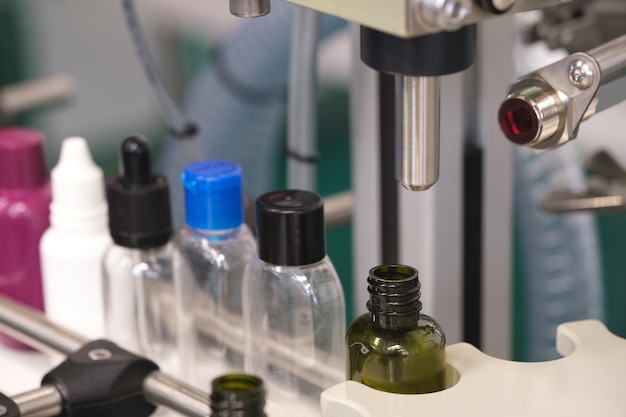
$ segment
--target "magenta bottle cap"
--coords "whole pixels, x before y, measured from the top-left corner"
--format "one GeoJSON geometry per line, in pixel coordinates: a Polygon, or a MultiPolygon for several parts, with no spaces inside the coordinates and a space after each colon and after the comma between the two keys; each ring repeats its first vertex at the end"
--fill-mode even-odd
{"type": "Polygon", "coordinates": [[[43,149],[43,142],[44,138],[42,133],[35,129],[16,127],[9,127],[7,128],[0,128],[0,188],[32,188],[40,186],[45,180],[46,176],[43,149]]]}

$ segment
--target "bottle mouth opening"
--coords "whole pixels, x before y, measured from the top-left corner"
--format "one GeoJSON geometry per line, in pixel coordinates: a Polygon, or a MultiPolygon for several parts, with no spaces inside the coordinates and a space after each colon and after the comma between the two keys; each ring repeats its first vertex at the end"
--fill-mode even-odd
{"type": "Polygon", "coordinates": [[[369,273],[370,277],[378,281],[394,283],[392,282],[404,282],[413,280],[418,277],[418,270],[412,267],[404,265],[383,265],[372,268],[369,273]]]}
{"type": "Polygon", "coordinates": [[[252,375],[242,374],[229,374],[214,379],[212,383],[212,392],[210,397],[211,403],[211,407],[214,411],[225,410],[237,411],[246,410],[263,410],[265,402],[265,390],[261,379],[252,375]]]}
{"type": "Polygon", "coordinates": [[[406,265],[392,264],[374,267],[370,270],[368,281],[368,291],[370,294],[370,299],[367,303],[367,309],[374,314],[381,316],[409,316],[413,315],[421,310],[420,294],[420,284],[417,269],[406,265]]]}

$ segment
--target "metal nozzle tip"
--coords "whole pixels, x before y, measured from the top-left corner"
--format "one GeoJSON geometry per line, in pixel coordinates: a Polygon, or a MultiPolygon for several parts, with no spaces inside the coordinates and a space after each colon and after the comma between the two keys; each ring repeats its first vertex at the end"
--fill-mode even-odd
{"type": "Polygon", "coordinates": [[[254,18],[263,16],[269,13],[271,9],[270,4],[270,0],[230,0],[230,10],[231,14],[237,17],[244,18],[254,18]]]}
{"type": "Polygon", "coordinates": [[[405,182],[400,182],[400,183],[403,187],[409,191],[425,191],[431,188],[436,182],[435,180],[434,182],[425,184],[409,184],[405,182]]]}

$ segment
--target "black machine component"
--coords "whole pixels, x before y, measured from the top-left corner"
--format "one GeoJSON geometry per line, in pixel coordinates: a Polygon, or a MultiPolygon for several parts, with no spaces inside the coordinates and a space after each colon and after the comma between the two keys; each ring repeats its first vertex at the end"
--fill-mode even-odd
{"type": "Polygon", "coordinates": [[[453,32],[441,32],[407,39],[401,38],[365,27],[361,27],[361,58],[364,63],[377,71],[391,74],[415,76],[437,76],[460,72],[470,67],[474,63],[476,46],[476,25],[470,25],[453,32]]]}
{"type": "Polygon", "coordinates": [[[63,401],[61,417],[148,417],[156,407],[144,399],[143,383],[147,376],[159,368],[154,362],[131,353],[106,340],[97,340],[88,343],[67,358],[64,362],[44,376],[42,384],[53,385],[61,394],[63,401]]]}
{"type": "Polygon", "coordinates": [[[20,417],[20,411],[18,406],[12,399],[5,395],[0,392],[0,417],[20,417]]]}

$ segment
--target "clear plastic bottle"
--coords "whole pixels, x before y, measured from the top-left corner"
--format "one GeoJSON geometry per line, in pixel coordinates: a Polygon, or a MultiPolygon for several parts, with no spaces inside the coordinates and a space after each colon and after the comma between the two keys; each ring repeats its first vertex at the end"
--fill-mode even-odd
{"type": "Polygon", "coordinates": [[[106,326],[108,337],[121,346],[132,351],[143,354],[156,361],[165,372],[178,373],[176,362],[176,323],[174,313],[174,304],[172,274],[172,245],[167,242],[164,246],[151,249],[136,249],[113,245],[107,250],[104,263],[105,281],[106,326]]]}
{"type": "Polygon", "coordinates": [[[370,297],[367,307],[370,312],[358,317],[351,325],[346,334],[346,344],[348,359],[348,379],[359,382],[381,391],[406,394],[416,394],[440,391],[446,388],[445,336],[439,324],[431,317],[421,314],[420,287],[417,270],[411,267],[402,265],[384,265],[370,269],[368,280],[370,297]]]}
{"type": "MultiPolygon", "coordinates": [[[[39,242],[42,235],[49,226],[49,209],[51,198],[50,182],[47,178],[43,152],[44,137],[41,132],[33,129],[17,127],[0,128],[0,294],[42,311],[44,307],[39,249],[39,242]]],[[[14,348],[27,348],[27,346],[0,333],[0,342],[14,348]]]]}
{"type": "Polygon", "coordinates": [[[145,355],[158,363],[163,371],[178,374],[176,327],[174,312],[173,272],[172,263],[173,250],[170,241],[172,233],[168,185],[164,177],[151,172],[149,145],[141,136],[133,136],[123,141],[120,152],[120,175],[107,180],[107,195],[109,203],[109,227],[114,243],[105,253],[103,267],[105,315],[107,336],[122,347],[145,355]]]}
{"type": "Polygon", "coordinates": [[[257,199],[257,220],[259,253],[249,263],[244,276],[243,295],[246,338],[245,348],[246,372],[261,376],[267,385],[270,399],[286,407],[296,407],[302,414],[319,415],[320,392],[344,380],[345,358],[344,342],[345,328],[345,303],[343,290],[335,269],[326,254],[323,203],[317,194],[305,191],[285,190],[267,193],[257,199]]]}
{"type": "Polygon", "coordinates": [[[212,381],[211,389],[210,402],[211,417],[267,417],[264,411],[265,401],[265,391],[262,380],[252,375],[240,374],[229,374],[217,378],[212,381]]]}
{"type": "Polygon", "coordinates": [[[241,285],[245,266],[257,249],[253,235],[243,221],[242,173],[239,166],[230,162],[213,160],[196,162],[187,166],[182,175],[182,181],[185,191],[186,226],[178,232],[174,259],[176,300],[179,329],[179,352],[181,357],[183,374],[186,380],[201,387],[219,375],[243,371],[243,335],[241,285]]]}

